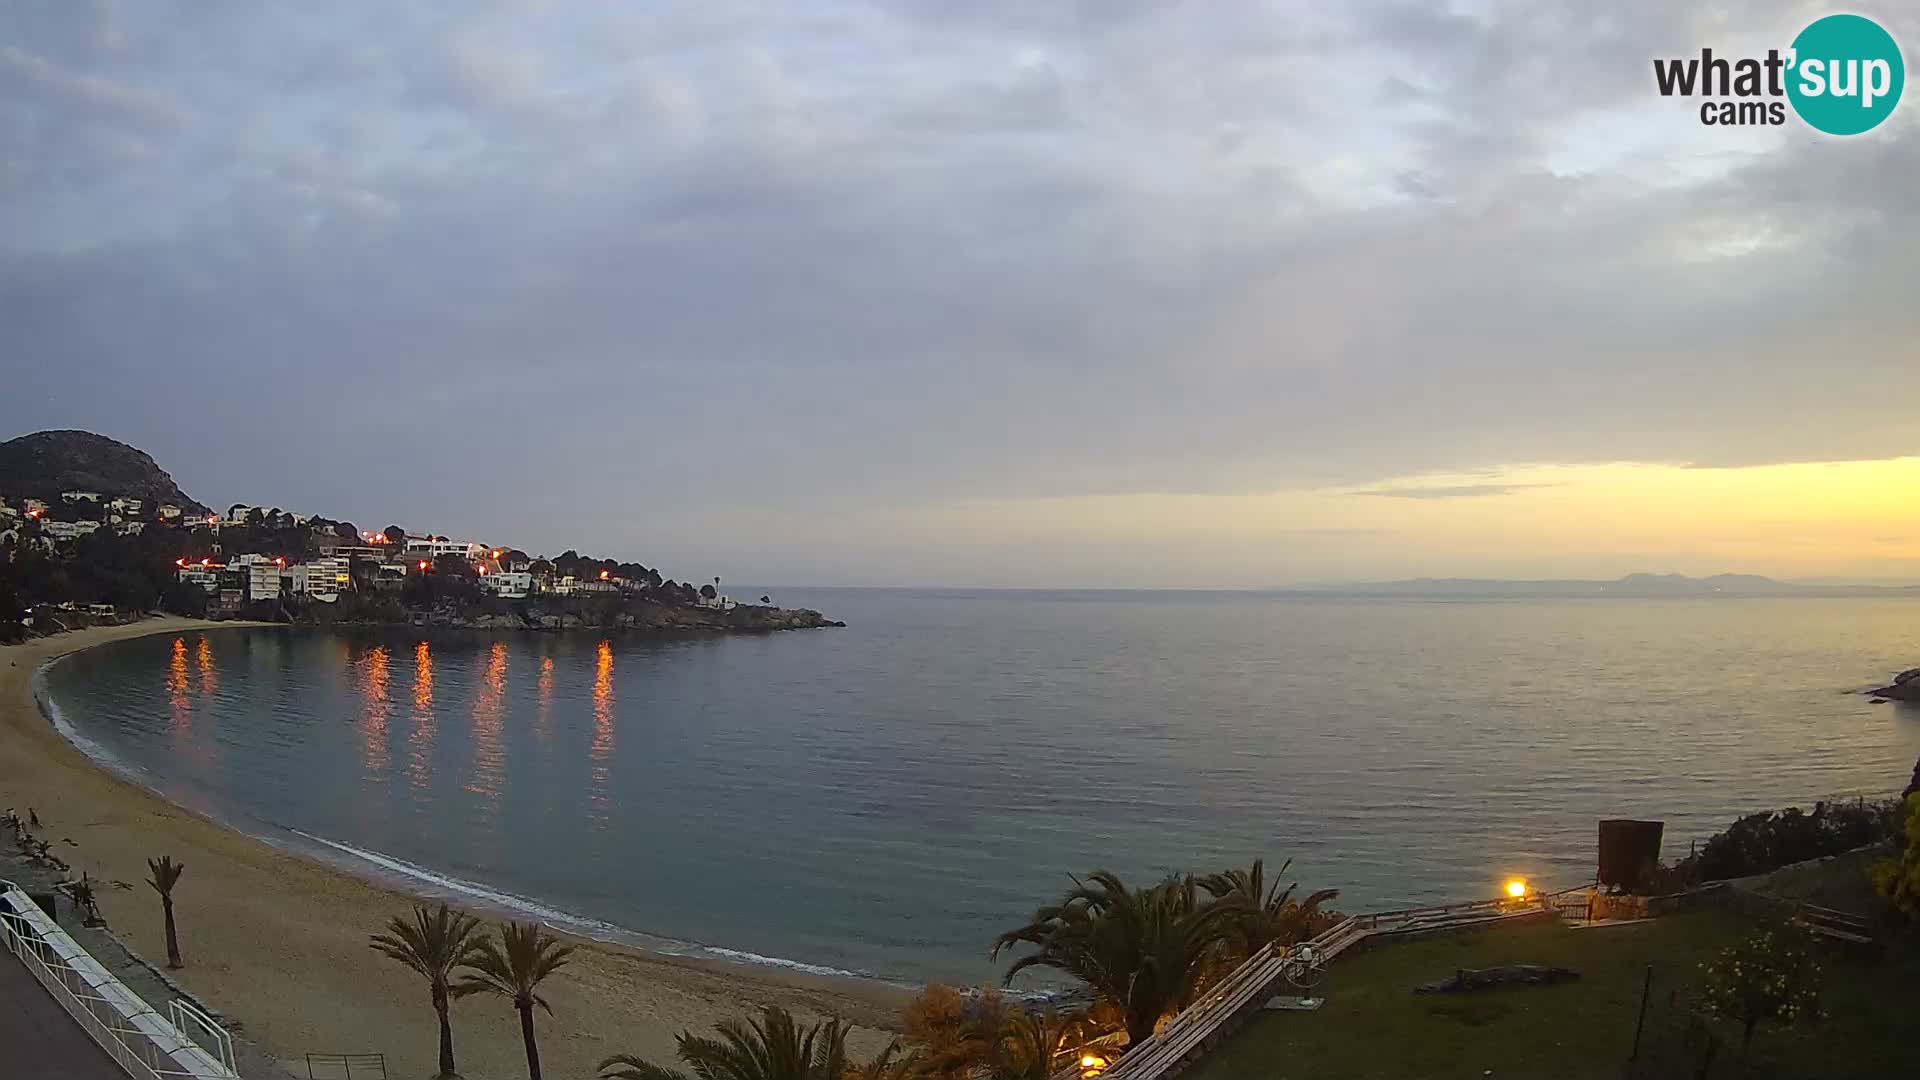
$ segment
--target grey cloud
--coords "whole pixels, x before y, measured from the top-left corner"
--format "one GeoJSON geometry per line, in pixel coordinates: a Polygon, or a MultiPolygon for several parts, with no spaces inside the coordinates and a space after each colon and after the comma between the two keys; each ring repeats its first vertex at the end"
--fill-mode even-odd
{"type": "Polygon", "coordinates": [[[266,498],[334,513],[483,529],[525,516],[526,543],[648,538],[643,507],[799,506],[824,511],[958,498],[1349,485],[1513,462],[1823,460],[1911,451],[1903,417],[1861,407],[1908,371],[1918,318],[1897,283],[1913,281],[1920,227],[1907,187],[1920,159],[1912,102],[1891,130],[1845,144],[1790,135],[1776,148],[1728,141],[1729,163],[1680,182],[1554,172],[1547,160],[1580,115],[1648,106],[1647,59],[1717,31],[1676,4],[1636,3],[1598,16],[1569,1],[1464,18],[1439,5],[953,4],[686,5],[654,17],[623,8],[456,4],[85,8],[45,3],[7,54],[18,93],[0,111],[0,317],[10,336],[0,426],[89,426],[149,448],[205,500],[266,498]],[[1706,258],[1701,245],[1739,246],[1758,223],[1778,232],[1777,245],[1706,258]]]}

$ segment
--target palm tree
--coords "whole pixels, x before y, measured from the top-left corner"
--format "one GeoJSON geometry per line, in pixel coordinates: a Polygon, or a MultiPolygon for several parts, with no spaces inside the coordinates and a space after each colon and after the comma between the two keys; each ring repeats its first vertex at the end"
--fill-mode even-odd
{"type": "MultiPolygon", "coordinates": [[[[1322,915],[1321,905],[1338,897],[1338,889],[1325,889],[1314,892],[1301,902],[1291,899],[1298,882],[1281,887],[1276,882],[1270,889],[1265,883],[1263,860],[1256,859],[1248,869],[1235,868],[1199,879],[1198,884],[1218,901],[1232,901],[1240,910],[1234,921],[1239,955],[1245,957],[1272,943],[1290,945],[1312,936],[1322,915]]],[[[1292,860],[1286,860],[1275,874],[1276,879],[1285,876],[1292,860]]]]}
{"type": "Polygon", "coordinates": [[[178,946],[173,901],[171,893],[184,870],[184,864],[172,862],[170,856],[149,860],[151,876],[147,883],[160,895],[163,906],[168,967],[176,969],[184,967],[178,946]]]}
{"type": "Polygon", "coordinates": [[[481,923],[476,917],[453,911],[444,902],[436,909],[415,905],[411,922],[396,916],[387,923],[388,933],[370,936],[370,947],[418,972],[429,980],[432,1003],[439,1020],[439,1078],[456,1077],[449,1012],[451,998],[450,975],[454,969],[472,964],[480,947],[475,935],[481,923]]]}
{"type": "Polygon", "coordinates": [[[536,1005],[551,1015],[551,1006],[535,989],[547,977],[566,964],[575,946],[564,945],[535,923],[507,922],[501,926],[499,941],[483,936],[467,966],[474,972],[450,988],[454,997],[475,993],[490,993],[509,998],[519,1013],[531,1080],[541,1080],[541,1069],[535,1035],[533,1010],[536,1005]]]}
{"type": "Polygon", "coordinates": [[[993,943],[992,956],[1024,943],[1035,950],[1015,960],[1006,973],[1005,982],[1029,967],[1049,967],[1085,982],[1099,1000],[1111,1003],[1123,1014],[1129,1047],[1150,1036],[1162,1017],[1185,1006],[1218,964],[1240,907],[1233,901],[1200,902],[1193,877],[1171,877],[1148,889],[1135,891],[1109,871],[1096,871],[1084,882],[1076,878],[1061,903],[1039,909],[1028,924],[1000,935],[993,943]]]}
{"type": "MultiPolygon", "coordinates": [[[[677,1036],[677,1056],[700,1080],[840,1080],[847,1067],[845,1044],[848,1026],[836,1018],[803,1029],[786,1009],[768,1005],[760,1018],[722,1020],[714,1026],[720,1038],[699,1037],[684,1031],[677,1036]]],[[[607,1058],[598,1066],[602,1080],[684,1080],[686,1075],[626,1053],[607,1058]]]]}

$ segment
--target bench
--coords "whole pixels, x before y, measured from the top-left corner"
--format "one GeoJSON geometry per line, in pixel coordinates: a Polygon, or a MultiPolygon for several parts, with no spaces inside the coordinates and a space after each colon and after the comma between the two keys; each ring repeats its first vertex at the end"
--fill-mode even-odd
{"type": "Polygon", "coordinates": [[[1795,909],[1791,924],[1817,936],[1861,946],[1872,946],[1875,942],[1874,930],[1868,918],[1837,910],[1801,902],[1795,909]]]}

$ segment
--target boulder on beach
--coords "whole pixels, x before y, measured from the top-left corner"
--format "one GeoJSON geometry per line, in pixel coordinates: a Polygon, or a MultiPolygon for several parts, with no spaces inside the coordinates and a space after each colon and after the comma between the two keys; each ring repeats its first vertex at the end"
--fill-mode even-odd
{"type": "Polygon", "coordinates": [[[1920,666],[1906,670],[1894,676],[1891,684],[1866,692],[1872,697],[1892,700],[1920,702],[1920,666]]]}

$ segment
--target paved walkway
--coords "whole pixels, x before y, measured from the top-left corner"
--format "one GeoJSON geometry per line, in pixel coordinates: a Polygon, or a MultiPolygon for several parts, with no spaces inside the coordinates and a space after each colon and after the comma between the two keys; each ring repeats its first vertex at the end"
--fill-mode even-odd
{"type": "Polygon", "coordinates": [[[127,1074],[109,1057],[39,984],[19,959],[0,947],[0,1063],[0,1074],[25,1080],[127,1080],[127,1074]]]}

